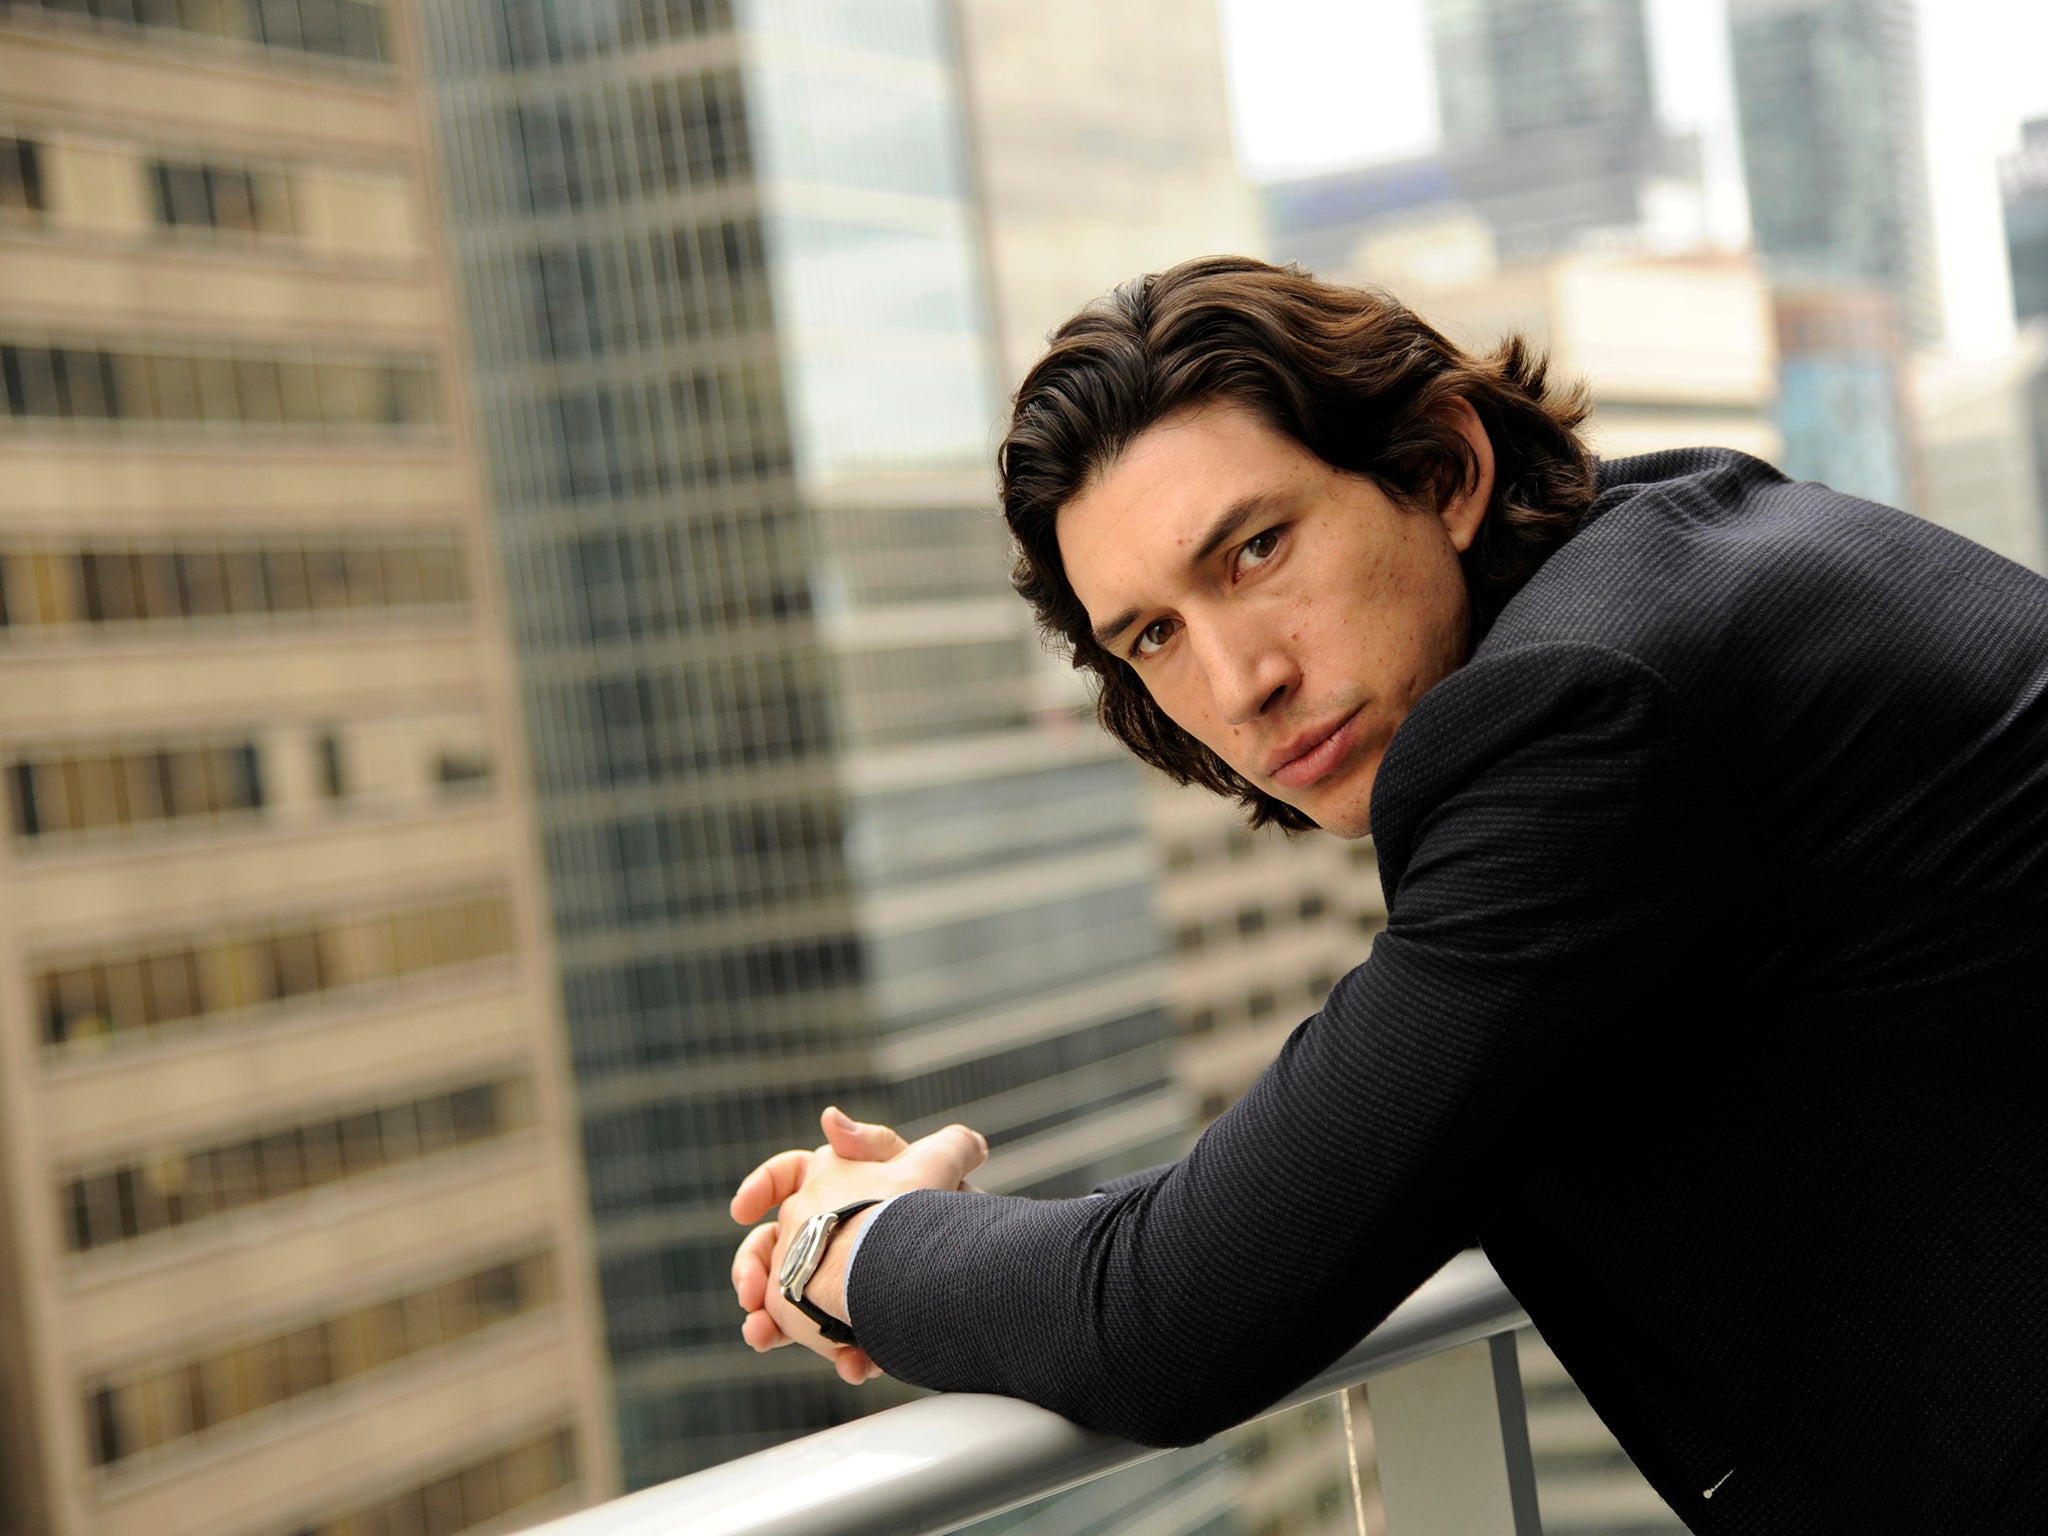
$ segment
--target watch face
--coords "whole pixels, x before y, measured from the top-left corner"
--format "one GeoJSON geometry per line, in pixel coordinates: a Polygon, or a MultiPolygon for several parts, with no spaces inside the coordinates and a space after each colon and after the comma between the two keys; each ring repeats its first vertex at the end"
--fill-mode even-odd
{"type": "Polygon", "coordinates": [[[787,1299],[793,1303],[797,1302],[815,1270],[824,1247],[824,1239],[836,1219],[829,1213],[821,1213],[810,1218],[803,1224],[786,1255],[779,1275],[779,1284],[787,1299]]]}

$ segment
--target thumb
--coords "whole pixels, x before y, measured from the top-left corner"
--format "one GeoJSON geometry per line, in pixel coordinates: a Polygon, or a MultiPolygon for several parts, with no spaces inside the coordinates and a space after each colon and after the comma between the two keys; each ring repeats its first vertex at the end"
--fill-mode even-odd
{"type": "Polygon", "coordinates": [[[836,1155],[848,1161],[880,1162],[890,1160],[906,1149],[907,1144],[897,1132],[886,1126],[857,1122],[835,1107],[829,1107],[821,1114],[821,1125],[828,1144],[836,1155]]]}
{"type": "Polygon", "coordinates": [[[989,1154],[988,1143],[981,1134],[961,1124],[948,1126],[909,1145],[899,1161],[907,1165],[927,1188],[952,1189],[964,1182],[968,1175],[986,1162],[989,1154]]]}

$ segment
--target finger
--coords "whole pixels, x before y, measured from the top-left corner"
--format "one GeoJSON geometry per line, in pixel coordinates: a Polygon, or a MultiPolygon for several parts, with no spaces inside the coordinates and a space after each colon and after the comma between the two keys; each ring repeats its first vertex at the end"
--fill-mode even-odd
{"type": "Polygon", "coordinates": [[[788,1345],[794,1341],[782,1331],[772,1316],[767,1311],[756,1311],[748,1314],[742,1325],[742,1338],[759,1353],[788,1345]]]}
{"type": "Polygon", "coordinates": [[[746,1236],[736,1252],[732,1269],[732,1281],[737,1299],[743,1310],[753,1312],[762,1310],[765,1306],[770,1266],[777,1234],[777,1224],[770,1222],[757,1227],[746,1236]]]}
{"type": "Polygon", "coordinates": [[[738,1188],[731,1202],[730,1211],[735,1221],[750,1225],[757,1222],[801,1186],[808,1172],[813,1153],[803,1150],[789,1150],[768,1159],[747,1175],[738,1188]]]}
{"type": "Polygon", "coordinates": [[[856,1346],[848,1346],[839,1350],[833,1359],[834,1368],[841,1379],[850,1385],[860,1385],[880,1374],[879,1370],[865,1353],[856,1346]]]}
{"type": "Polygon", "coordinates": [[[952,1189],[964,1182],[969,1174],[984,1164],[988,1157],[988,1143],[981,1134],[963,1125],[955,1124],[933,1133],[910,1145],[899,1159],[927,1188],[952,1189]]]}
{"type": "Polygon", "coordinates": [[[840,1157],[850,1161],[880,1162],[890,1160],[905,1150],[908,1144],[893,1128],[856,1121],[835,1106],[827,1108],[820,1117],[829,1147],[840,1157]]]}

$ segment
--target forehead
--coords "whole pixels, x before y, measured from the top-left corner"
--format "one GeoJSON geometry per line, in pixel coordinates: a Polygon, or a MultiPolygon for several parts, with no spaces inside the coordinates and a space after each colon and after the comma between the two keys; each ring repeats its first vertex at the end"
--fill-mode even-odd
{"type": "Polygon", "coordinates": [[[1244,406],[1212,402],[1178,412],[1147,428],[1060,510],[1055,530],[1067,578],[1097,625],[1126,604],[1165,600],[1219,520],[1250,499],[1282,501],[1311,487],[1325,468],[1313,455],[1244,406]]]}

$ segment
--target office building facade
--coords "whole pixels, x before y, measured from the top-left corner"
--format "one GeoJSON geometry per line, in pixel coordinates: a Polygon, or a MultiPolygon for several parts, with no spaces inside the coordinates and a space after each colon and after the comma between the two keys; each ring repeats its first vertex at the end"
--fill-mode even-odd
{"type": "Polygon", "coordinates": [[[1893,296],[1882,288],[1841,283],[1803,284],[1788,282],[1776,285],[1773,296],[1778,346],[1778,396],[1773,414],[1783,443],[1775,463],[1794,479],[1817,481],[1845,493],[1890,506],[1910,509],[1915,503],[1906,450],[1908,420],[1903,401],[1904,347],[1893,296]]]}
{"type": "Polygon", "coordinates": [[[1672,220],[1674,203],[1692,208],[1679,222],[1704,225],[1698,143],[1666,129],[1657,112],[1643,0],[1430,0],[1429,18],[1442,130],[1441,157],[1458,199],[1478,210],[1493,229],[1503,254],[1518,259],[1568,252],[1591,242],[1636,241],[1651,222],[1672,220]]]}
{"type": "Polygon", "coordinates": [[[1064,711],[1045,709],[1026,615],[1009,590],[988,465],[999,411],[995,346],[950,6],[928,0],[850,6],[777,0],[556,7],[531,0],[432,0],[424,6],[488,455],[522,662],[600,1253],[626,1480],[637,1487],[895,1401],[892,1384],[849,1390],[800,1350],[757,1357],[740,1345],[729,1286],[731,1187],[765,1152],[814,1141],[822,1102],[918,1132],[964,1118],[994,1142],[989,1188],[1065,1193],[1178,1153],[1188,1112],[1170,1077],[1169,1030],[1135,772],[1064,711]]]}
{"type": "Polygon", "coordinates": [[[2038,118],[2024,125],[2020,149],[1999,161],[2006,245],[2012,287],[2015,319],[2022,323],[2048,316],[2048,118],[2038,118]]]}
{"type": "Polygon", "coordinates": [[[60,1536],[257,1536],[491,1529],[575,1507],[612,1491],[612,1453],[592,1259],[502,611],[475,470],[404,12],[363,0],[76,7],[16,0],[0,11],[0,753],[7,818],[0,846],[0,1529],[60,1536]]]}
{"type": "Polygon", "coordinates": [[[1913,0],[1729,0],[1731,55],[1754,240],[1776,281],[1873,284],[1891,293],[1910,345],[1929,347],[1942,335],[1923,140],[1913,0]]]}
{"type": "Polygon", "coordinates": [[[1586,250],[1691,249],[1705,239],[1705,195],[1697,137],[1671,131],[1657,111],[1643,0],[1430,0],[1429,13],[1442,142],[1427,154],[1270,183],[1261,190],[1274,255],[1330,276],[1357,267],[1361,246],[1413,226],[1429,227],[1457,214],[1478,218],[1500,258],[1521,262],[1586,250]]]}

